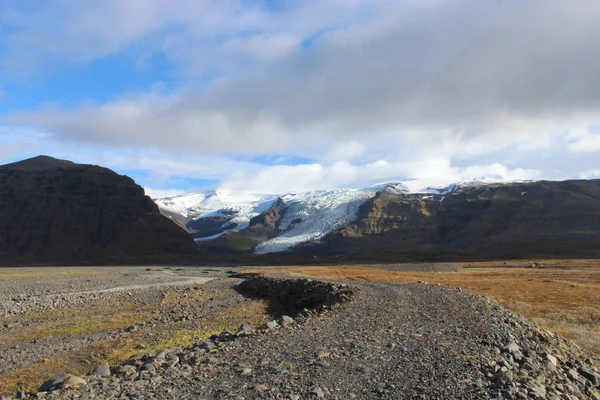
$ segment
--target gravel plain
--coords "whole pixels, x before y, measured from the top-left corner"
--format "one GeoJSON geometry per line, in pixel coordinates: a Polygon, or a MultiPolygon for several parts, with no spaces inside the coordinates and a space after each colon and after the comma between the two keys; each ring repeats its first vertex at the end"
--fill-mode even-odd
{"type": "MultiPolygon", "coordinates": [[[[90,366],[89,375],[63,375],[45,383],[38,394],[16,393],[21,398],[76,399],[240,399],[268,398],[305,399],[314,398],[347,399],[501,399],[600,399],[597,359],[557,335],[540,328],[486,298],[469,294],[458,288],[420,283],[406,284],[317,281],[262,278],[254,276],[229,276],[222,271],[209,272],[214,279],[202,286],[202,290],[220,289],[224,308],[267,300],[266,314],[274,321],[257,323],[248,316],[246,325],[217,334],[184,348],[167,348],[135,355],[125,362],[111,365],[90,366]],[[244,278],[242,286],[235,286],[244,278]]],[[[221,307],[206,307],[191,318],[209,318],[210,311],[221,307]]],[[[182,309],[177,309],[174,318],[181,318],[182,309]]],[[[139,329],[158,329],[149,325],[139,329]]]]}

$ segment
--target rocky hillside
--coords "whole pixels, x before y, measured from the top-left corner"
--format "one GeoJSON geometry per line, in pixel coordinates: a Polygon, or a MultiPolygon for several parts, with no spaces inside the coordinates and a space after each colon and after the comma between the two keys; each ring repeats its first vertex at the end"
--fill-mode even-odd
{"type": "Polygon", "coordinates": [[[99,166],[78,164],[45,156],[41,156],[19,162],[0,166],[0,262],[5,264],[20,263],[137,262],[181,259],[196,254],[197,249],[190,235],[167,218],[160,214],[158,208],[149,197],[145,196],[144,190],[131,179],[99,166]]]}
{"type": "Polygon", "coordinates": [[[376,253],[379,257],[402,258],[470,258],[557,257],[596,257],[600,255],[600,180],[581,180],[576,181],[498,184],[460,188],[441,197],[401,195],[380,192],[360,208],[358,217],[354,223],[328,236],[316,246],[321,254],[360,258],[376,253]]]}
{"type": "MultiPolygon", "coordinates": [[[[267,210],[251,220],[247,227],[230,230],[216,237],[198,243],[207,250],[221,253],[271,253],[271,257],[319,260],[392,261],[519,258],[540,257],[600,257],[600,180],[572,180],[563,182],[551,181],[457,185],[439,189],[428,188],[416,193],[400,190],[394,185],[383,186],[377,191],[332,192],[318,196],[294,195],[294,197],[283,196],[267,210]]],[[[210,222],[201,216],[196,221],[210,222]]]]}

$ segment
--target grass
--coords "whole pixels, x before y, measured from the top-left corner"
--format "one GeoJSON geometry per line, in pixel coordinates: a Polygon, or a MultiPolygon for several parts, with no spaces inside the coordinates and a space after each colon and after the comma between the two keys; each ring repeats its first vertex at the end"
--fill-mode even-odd
{"type": "Polygon", "coordinates": [[[587,350],[600,355],[600,261],[592,260],[547,260],[541,262],[542,268],[526,268],[534,262],[524,261],[516,262],[470,263],[462,265],[463,269],[457,272],[420,273],[416,272],[396,272],[356,266],[310,267],[299,267],[267,269],[268,272],[287,273],[299,276],[366,281],[382,281],[403,283],[422,281],[460,287],[472,293],[493,297],[506,307],[533,320],[537,323],[574,341],[587,350]]]}
{"type": "MultiPolygon", "coordinates": [[[[79,375],[86,375],[96,366],[105,362],[114,365],[136,354],[145,353],[155,353],[164,349],[184,348],[202,342],[212,335],[227,330],[234,332],[243,323],[249,323],[256,326],[264,323],[268,320],[267,303],[263,301],[248,301],[241,304],[235,303],[228,307],[217,310],[205,319],[163,325],[156,329],[138,331],[128,336],[101,342],[79,349],[73,354],[41,360],[24,368],[0,376],[0,395],[14,393],[19,387],[29,391],[34,391],[46,380],[56,375],[68,373],[79,375]]],[[[37,324],[7,335],[0,337],[0,341],[15,342],[64,335],[81,335],[87,333],[122,328],[148,319],[155,315],[160,315],[161,308],[151,305],[140,310],[130,303],[114,299],[109,299],[84,307],[77,306],[66,309],[35,314],[37,324]]],[[[176,302],[199,302],[206,301],[200,294],[177,291],[165,292],[162,304],[166,305],[176,302]]],[[[228,295],[224,292],[211,294],[212,299],[228,295]]],[[[28,315],[27,319],[31,320],[32,315],[28,315]]]]}
{"type": "Polygon", "coordinates": [[[122,328],[139,323],[150,318],[150,312],[119,312],[111,315],[100,316],[78,317],[64,319],[38,324],[19,331],[10,335],[0,335],[0,341],[6,343],[26,341],[30,341],[45,338],[68,335],[79,335],[122,328]]]}
{"type": "Polygon", "coordinates": [[[0,268],[0,280],[19,279],[41,277],[52,277],[63,276],[67,277],[88,275],[89,276],[105,275],[109,272],[96,271],[92,269],[73,269],[58,270],[54,268],[50,268],[46,271],[40,270],[32,270],[30,271],[18,268],[0,268]]]}

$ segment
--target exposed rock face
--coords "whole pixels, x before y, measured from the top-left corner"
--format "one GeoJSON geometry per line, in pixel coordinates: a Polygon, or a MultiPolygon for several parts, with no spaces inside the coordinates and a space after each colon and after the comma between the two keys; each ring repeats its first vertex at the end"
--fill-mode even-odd
{"type": "Polygon", "coordinates": [[[17,163],[0,166],[0,263],[42,263],[115,262],[154,261],[167,260],[169,256],[195,255],[197,250],[190,235],[171,221],[159,213],[158,208],[137,184],[131,179],[99,166],[77,164],[67,161],[41,156],[17,163]]]}
{"type": "Polygon", "coordinates": [[[581,180],[576,181],[500,184],[463,188],[448,194],[441,200],[381,192],[362,206],[357,220],[352,224],[332,234],[316,247],[304,249],[324,256],[341,255],[364,259],[409,259],[480,258],[546,257],[566,256],[573,257],[595,257],[600,255],[600,180],[581,180]]]}
{"type": "Polygon", "coordinates": [[[271,207],[259,215],[251,219],[248,227],[239,231],[230,231],[214,240],[199,244],[204,248],[210,251],[225,252],[235,252],[240,253],[252,251],[259,243],[277,236],[280,232],[279,225],[286,210],[284,202],[280,198],[275,201],[271,207]]]}

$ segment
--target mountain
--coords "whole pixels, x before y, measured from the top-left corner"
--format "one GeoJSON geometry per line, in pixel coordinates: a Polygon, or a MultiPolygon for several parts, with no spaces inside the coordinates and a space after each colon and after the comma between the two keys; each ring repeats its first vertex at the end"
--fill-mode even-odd
{"type": "Polygon", "coordinates": [[[229,230],[246,228],[251,219],[268,209],[277,199],[278,195],[260,194],[219,189],[204,192],[154,199],[162,214],[168,217],[188,231],[198,240],[210,240],[229,230]]]}
{"type": "Polygon", "coordinates": [[[347,225],[355,219],[358,208],[363,202],[375,195],[376,189],[342,189],[320,190],[279,195],[256,194],[223,190],[211,191],[159,199],[155,199],[162,213],[175,221],[184,221],[185,228],[194,235],[196,241],[204,247],[223,249],[229,248],[245,252],[252,251],[258,254],[263,254],[284,251],[304,242],[316,240],[347,225]],[[272,211],[273,206],[280,207],[277,225],[277,232],[269,235],[254,235],[258,221],[253,218],[272,211]]]}
{"type": "MultiPolygon", "coordinates": [[[[588,180],[521,182],[499,183],[495,180],[482,178],[474,181],[464,181],[441,187],[432,187],[411,191],[401,182],[386,183],[362,189],[340,189],[284,194],[271,202],[271,207],[249,219],[243,226],[234,226],[227,222],[218,226],[219,234],[198,242],[205,249],[222,253],[278,254],[303,258],[400,261],[405,260],[474,259],[534,257],[600,257],[600,180],[588,180]]],[[[197,216],[196,223],[215,215],[238,216],[234,209],[221,209],[197,216]]]]}
{"type": "Polygon", "coordinates": [[[495,259],[541,257],[600,257],[600,180],[580,181],[550,182],[546,181],[502,184],[474,185],[463,186],[444,193],[442,198],[428,197],[414,198],[381,192],[362,206],[356,220],[351,224],[335,232],[310,249],[311,253],[355,259],[365,259],[376,253],[380,259],[398,260],[405,259],[437,260],[442,259],[495,259]]]}
{"type": "Polygon", "coordinates": [[[19,162],[0,166],[0,262],[4,264],[27,263],[154,262],[177,261],[197,254],[197,249],[190,235],[160,213],[157,206],[132,179],[99,166],[78,164],[45,156],[40,156],[19,162]]]}

